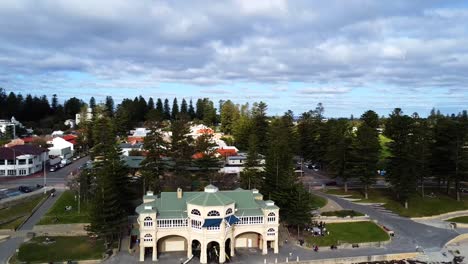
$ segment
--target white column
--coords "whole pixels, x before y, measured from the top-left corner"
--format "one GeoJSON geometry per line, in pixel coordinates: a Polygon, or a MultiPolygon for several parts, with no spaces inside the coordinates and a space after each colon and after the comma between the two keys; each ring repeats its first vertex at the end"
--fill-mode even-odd
{"type": "Polygon", "coordinates": [[[219,263],[224,263],[226,259],[225,250],[225,245],[221,243],[220,244],[219,260],[219,263]]]}
{"type": "Polygon", "coordinates": [[[276,240],[274,242],[274,253],[277,254],[279,253],[278,238],[276,238],[276,240]]]}
{"type": "Polygon", "coordinates": [[[145,259],[144,260],[145,256],[145,248],[140,242],[140,248],[139,246],[140,254],[140,260],[142,263],[145,259]]]}
{"type": "Polygon", "coordinates": [[[156,243],[153,247],[152,254],[152,261],[157,261],[157,241],[156,243]]]}
{"type": "Polygon", "coordinates": [[[234,239],[236,238],[232,237],[231,240],[231,244],[230,248],[231,254],[230,253],[231,257],[233,257],[235,256],[235,241],[234,239]]]}
{"type": "Polygon", "coordinates": [[[262,255],[266,255],[268,252],[267,244],[267,240],[265,239],[263,239],[262,255]]]}
{"type": "Polygon", "coordinates": [[[190,258],[192,255],[192,240],[186,240],[188,241],[187,244],[188,242],[187,249],[187,258],[190,258]]]}
{"type": "Polygon", "coordinates": [[[207,250],[206,245],[204,240],[202,240],[201,243],[200,261],[200,263],[205,264],[207,263],[207,252],[206,252],[207,250]]]}

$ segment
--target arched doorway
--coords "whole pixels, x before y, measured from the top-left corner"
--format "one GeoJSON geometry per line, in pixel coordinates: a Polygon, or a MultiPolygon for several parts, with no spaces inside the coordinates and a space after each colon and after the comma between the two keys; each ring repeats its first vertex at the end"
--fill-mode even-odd
{"type": "Polygon", "coordinates": [[[239,234],[235,238],[235,242],[234,244],[235,248],[261,248],[262,246],[262,235],[258,233],[254,232],[247,232],[239,234]]]}
{"type": "Polygon", "coordinates": [[[226,261],[229,262],[231,261],[231,240],[229,237],[225,242],[225,251],[226,261]]]}
{"type": "Polygon", "coordinates": [[[219,243],[214,241],[207,243],[207,263],[219,263],[220,247],[219,243]]]}
{"type": "Polygon", "coordinates": [[[191,246],[192,248],[192,255],[193,253],[194,257],[196,257],[200,259],[201,251],[201,245],[200,241],[196,240],[192,240],[191,246]]]}
{"type": "Polygon", "coordinates": [[[178,255],[185,256],[188,248],[188,243],[185,237],[180,236],[176,235],[169,235],[158,239],[157,244],[157,251],[159,255],[164,254],[178,255]],[[185,252],[184,255],[180,253],[185,252]]]}

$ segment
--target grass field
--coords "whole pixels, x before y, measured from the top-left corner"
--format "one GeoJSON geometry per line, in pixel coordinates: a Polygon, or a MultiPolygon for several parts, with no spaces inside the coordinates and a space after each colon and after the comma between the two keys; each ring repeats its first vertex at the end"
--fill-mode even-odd
{"type": "Polygon", "coordinates": [[[338,245],[342,243],[356,243],[375,242],[386,241],[390,239],[389,235],[387,233],[374,223],[369,221],[363,221],[361,222],[339,223],[326,224],[326,227],[330,234],[325,236],[320,236],[316,237],[309,235],[305,238],[305,240],[308,246],[316,245],[321,246],[325,246],[338,245]]]}
{"type": "Polygon", "coordinates": [[[312,196],[312,207],[317,208],[319,208],[324,207],[327,203],[327,199],[324,198],[316,195],[311,194],[312,196]]]}
{"type": "Polygon", "coordinates": [[[80,208],[80,213],[78,213],[78,202],[75,198],[75,194],[71,191],[65,191],[58,199],[54,205],[41,219],[38,225],[57,224],[81,223],[85,223],[89,222],[89,218],[86,204],[81,203],[80,208]],[[65,208],[67,206],[71,206],[73,208],[69,211],[66,211],[65,208]],[[58,221],[55,220],[58,219],[58,221]]]}
{"type": "Polygon", "coordinates": [[[323,216],[332,216],[343,217],[343,218],[348,216],[352,217],[357,216],[363,216],[365,215],[361,213],[353,210],[339,210],[341,211],[336,211],[324,212],[320,214],[323,216]]]}
{"type": "Polygon", "coordinates": [[[453,222],[458,223],[468,224],[468,216],[460,216],[462,217],[457,217],[445,220],[445,221],[449,222],[453,222]]]}
{"type": "Polygon", "coordinates": [[[44,244],[45,237],[36,237],[20,246],[18,255],[16,257],[16,262],[37,263],[45,263],[63,261],[74,260],[101,259],[104,251],[104,245],[102,240],[93,241],[86,237],[49,237],[56,241],[50,244],[44,244]]]}
{"type": "Polygon", "coordinates": [[[355,189],[350,190],[346,193],[341,189],[334,189],[325,191],[330,194],[351,194],[350,198],[361,199],[357,202],[380,203],[385,203],[384,207],[402,216],[409,217],[419,217],[437,215],[455,211],[468,209],[468,201],[461,201],[459,202],[455,199],[442,193],[435,193],[435,197],[427,197],[422,198],[419,194],[415,194],[410,197],[408,201],[409,209],[405,209],[403,204],[395,200],[395,198],[390,190],[386,189],[373,189],[369,190],[369,199],[364,199],[363,190],[355,189]]]}
{"type": "Polygon", "coordinates": [[[4,224],[0,224],[0,229],[15,229],[30,215],[32,210],[44,199],[45,199],[47,195],[41,195],[31,198],[25,198],[19,201],[15,204],[6,208],[0,210],[0,221],[4,224]]]}

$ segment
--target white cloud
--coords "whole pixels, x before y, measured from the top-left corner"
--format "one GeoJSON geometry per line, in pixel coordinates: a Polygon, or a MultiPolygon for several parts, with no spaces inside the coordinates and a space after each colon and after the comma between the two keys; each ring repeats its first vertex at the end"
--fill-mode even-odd
{"type": "Polygon", "coordinates": [[[325,94],[341,94],[350,92],[352,90],[349,88],[341,88],[325,87],[321,87],[319,88],[306,88],[298,89],[297,92],[302,95],[306,95],[325,94]]]}

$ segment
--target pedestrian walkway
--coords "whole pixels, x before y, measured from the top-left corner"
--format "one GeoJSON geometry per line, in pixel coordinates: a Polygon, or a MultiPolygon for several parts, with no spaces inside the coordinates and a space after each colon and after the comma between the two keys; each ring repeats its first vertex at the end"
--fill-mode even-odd
{"type": "Polygon", "coordinates": [[[392,211],[387,209],[381,204],[370,204],[368,205],[377,211],[381,213],[386,215],[387,216],[396,218],[400,218],[402,217],[392,211]]]}
{"type": "Polygon", "coordinates": [[[27,233],[32,231],[33,227],[38,223],[40,219],[53,205],[63,192],[64,191],[58,190],[55,198],[48,197],[46,201],[40,206],[22,226],[20,226],[16,232],[12,234],[11,238],[5,241],[0,243],[0,263],[6,263],[10,256],[12,256],[23,242],[27,239],[27,233]]]}
{"type": "Polygon", "coordinates": [[[327,198],[327,204],[323,207],[318,210],[322,213],[323,212],[338,211],[343,209],[339,204],[332,200],[327,198]]]}

